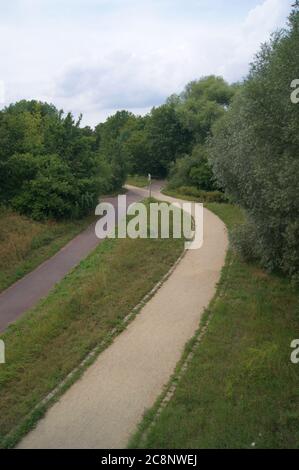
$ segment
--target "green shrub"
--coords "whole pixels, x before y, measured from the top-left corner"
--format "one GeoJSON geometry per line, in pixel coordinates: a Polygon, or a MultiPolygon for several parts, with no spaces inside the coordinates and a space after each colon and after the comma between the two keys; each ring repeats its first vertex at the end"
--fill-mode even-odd
{"type": "MultiPolygon", "coordinates": [[[[289,28],[275,35],[269,44],[264,45],[253,63],[249,77],[237,95],[231,107],[224,117],[214,125],[210,156],[214,172],[220,185],[225,188],[226,192],[246,210],[250,221],[250,228],[247,241],[241,238],[240,245],[245,246],[249,243],[255,245],[253,253],[258,255],[262,265],[269,269],[280,270],[297,280],[299,272],[299,160],[298,156],[299,140],[299,104],[293,104],[291,100],[291,82],[298,76],[299,62],[298,46],[299,40],[299,2],[297,2],[290,17],[289,28]],[[255,236],[251,230],[254,224],[255,236]]],[[[249,254],[251,249],[247,247],[244,251],[249,254]]],[[[241,237],[245,237],[245,228],[242,232],[241,237]]]]}
{"type": "Polygon", "coordinates": [[[183,197],[185,196],[191,199],[193,199],[199,202],[207,202],[205,203],[211,202],[224,203],[228,201],[228,200],[224,193],[217,191],[203,191],[191,186],[183,186],[173,189],[168,186],[165,192],[176,197],[183,197]]]}
{"type": "Polygon", "coordinates": [[[35,101],[27,101],[23,100],[0,111],[0,202],[12,208],[37,220],[52,218],[57,219],[78,218],[89,212],[97,203],[99,195],[115,189],[122,185],[126,177],[125,168],[117,147],[109,160],[101,155],[96,147],[96,135],[90,128],[80,128],[80,119],[76,123],[70,113],[65,116],[53,106],[35,101]]]}
{"type": "Polygon", "coordinates": [[[253,223],[248,222],[238,226],[230,232],[230,240],[234,248],[245,261],[250,261],[258,259],[260,255],[256,241],[257,232],[256,228],[253,223]]]}
{"type": "Polygon", "coordinates": [[[206,191],[212,191],[216,189],[214,176],[213,175],[212,169],[208,161],[206,148],[200,144],[194,147],[191,155],[186,155],[178,159],[171,167],[169,178],[169,187],[173,189],[184,186],[190,186],[206,191]]]}

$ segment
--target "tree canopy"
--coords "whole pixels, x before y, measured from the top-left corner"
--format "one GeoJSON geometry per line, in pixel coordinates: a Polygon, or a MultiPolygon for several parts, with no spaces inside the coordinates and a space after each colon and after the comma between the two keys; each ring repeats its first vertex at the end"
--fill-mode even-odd
{"type": "Polygon", "coordinates": [[[80,128],[80,119],[76,121],[70,113],[65,116],[52,105],[35,101],[21,101],[0,111],[0,201],[23,213],[37,219],[78,217],[84,215],[96,204],[99,194],[112,188],[115,182],[112,178],[112,165],[96,151],[96,139],[93,132],[80,128]]]}
{"type": "Polygon", "coordinates": [[[216,177],[229,195],[247,210],[249,221],[247,227],[242,227],[236,243],[244,254],[258,258],[270,269],[280,269],[297,279],[299,275],[299,161],[298,155],[299,141],[299,105],[293,104],[290,98],[291,92],[291,83],[298,74],[299,64],[299,8],[297,2],[290,16],[288,28],[274,35],[269,43],[263,45],[252,64],[250,73],[242,88],[238,92],[228,112],[214,126],[211,144],[211,160],[216,177]]]}

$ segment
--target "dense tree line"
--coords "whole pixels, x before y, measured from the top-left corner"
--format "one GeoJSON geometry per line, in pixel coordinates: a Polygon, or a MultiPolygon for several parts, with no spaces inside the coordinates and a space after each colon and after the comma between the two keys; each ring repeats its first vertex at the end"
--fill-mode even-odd
{"type": "Polygon", "coordinates": [[[35,101],[21,101],[4,109],[0,113],[0,202],[36,219],[81,217],[94,207],[101,192],[105,192],[120,186],[124,180],[115,182],[112,175],[112,164],[99,153],[94,132],[88,128],[80,128],[80,119],[76,122],[70,113],[65,116],[52,105],[35,101]]]}
{"type": "Polygon", "coordinates": [[[235,86],[228,85],[221,77],[210,76],[189,83],[180,95],[173,95],[169,98],[168,102],[175,104],[175,108],[180,121],[183,127],[188,130],[191,139],[189,151],[174,160],[170,166],[169,183],[169,188],[176,188],[184,186],[190,186],[200,190],[213,191],[219,187],[214,177],[211,166],[208,160],[208,156],[209,148],[207,144],[213,124],[224,115],[231,102],[235,92],[235,86]]]}
{"type": "Polygon", "coordinates": [[[229,85],[220,77],[209,76],[189,83],[180,95],[172,95],[164,105],[152,109],[150,113],[143,117],[134,115],[126,111],[118,112],[96,128],[97,139],[102,153],[113,155],[115,151],[122,154],[122,161],[126,162],[126,169],[129,173],[144,175],[151,173],[154,177],[161,178],[169,177],[171,186],[191,185],[200,189],[210,190],[215,188],[215,183],[212,171],[207,156],[207,140],[210,134],[213,123],[225,113],[235,92],[235,87],[229,85]],[[116,142],[119,150],[113,150],[116,142]]]}
{"type": "Polygon", "coordinates": [[[143,175],[149,173],[156,177],[162,178],[167,176],[171,162],[172,162],[190,148],[190,132],[182,126],[175,108],[173,104],[166,104],[157,108],[153,108],[149,114],[144,117],[134,115],[126,111],[120,111],[95,128],[102,153],[113,153],[111,149],[116,141],[122,149],[122,156],[126,164],[126,168],[130,173],[143,175]]]}
{"type": "Polygon", "coordinates": [[[80,127],[81,117],[76,122],[70,112],[66,115],[50,104],[34,101],[21,101],[0,111],[0,202],[36,219],[81,217],[97,205],[98,195],[119,190],[124,183],[128,173],[144,175],[151,173],[153,177],[162,178],[169,176],[171,185],[177,187],[184,185],[206,190],[214,189],[215,182],[207,156],[207,140],[213,123],[223,115],[233,96],[233,88],[224,82],[222,78],[208,77],[188,84],[182,94],[171,96],[164,105],[152,109],[147,116],[136,116],[127,111],[119,111],[94,129],[80,127]]]}
{"type": "Polygon", "coordinates": [[[262,264],[272,270],[281,270],[299,281],[299,104],[294,104],[291,100],[291,82],[298,77],[299,63],[299,2],[297,1],[291,14],[287,28],[273,35],[271,41],[263,46],[253,62],[249,76],[237,93],[228,111],[214,126],[210,157],[216,178],[232,198],[245,208],[248,215],[248,223],[240,228],[234,237],[236,245],[245,256],[261,260],[262,264]]]}

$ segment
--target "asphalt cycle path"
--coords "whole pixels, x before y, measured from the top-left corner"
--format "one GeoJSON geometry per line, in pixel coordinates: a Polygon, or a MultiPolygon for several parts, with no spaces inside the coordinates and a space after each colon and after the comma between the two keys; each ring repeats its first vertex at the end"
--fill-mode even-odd
{"type": "MultiPolygon", "coordinates": [[[[15,321],[28,310],[36,305],[43,297],[47,296],[51,289],[73,268],[78,264],[104,240],[95,237],[95,222],[73,239],[53,256],[44,262],[31,272],[19,280],[0,294],[0,332],[5,330],[9,324],[15,321]]],[[[127,199],[127,205],[141,200],[142,195],[132,188],[126,193],[127,199]]],[[[107,197],[102,200],[113,204],[117,216],[117,197],[107,197]]]]}

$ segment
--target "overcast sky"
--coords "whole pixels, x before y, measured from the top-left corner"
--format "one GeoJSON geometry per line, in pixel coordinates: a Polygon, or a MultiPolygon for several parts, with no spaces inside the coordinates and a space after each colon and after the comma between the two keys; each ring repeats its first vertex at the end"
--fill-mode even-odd
{"type": "Polygon", "coordinates": [[[128,109],[139,114],[145,114],[152,106],[162,104],[166,97],[175,92],[180,92],[188,81],[210,74],[222,75],[230,82],[242,79],[248,71],[248,64],[261,43],[268,39],[270,32],[285,24],[293,0],[0,0],[0,80],[5,87],[5,103],[1,103],[1,107],[22,98],[47,100],[66,111],[72,111],[76,116],[82,111],[84,124],[95,125],[119,109],[128,109]]]}

